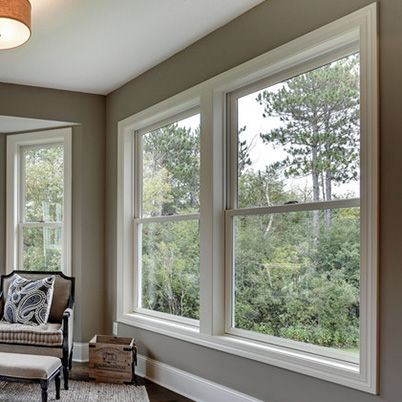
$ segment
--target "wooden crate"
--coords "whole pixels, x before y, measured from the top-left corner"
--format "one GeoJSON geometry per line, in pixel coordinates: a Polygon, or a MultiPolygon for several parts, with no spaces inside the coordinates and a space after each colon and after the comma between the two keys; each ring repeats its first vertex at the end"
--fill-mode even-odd
{"type": "Polygon", "coordinates": [[[125,383],[129,383],[135,380],[136,350],[135,342],[133,338],[117,337],[113,336],[95,335],[89,343],[89,377],[99,382],[125,383]]]}

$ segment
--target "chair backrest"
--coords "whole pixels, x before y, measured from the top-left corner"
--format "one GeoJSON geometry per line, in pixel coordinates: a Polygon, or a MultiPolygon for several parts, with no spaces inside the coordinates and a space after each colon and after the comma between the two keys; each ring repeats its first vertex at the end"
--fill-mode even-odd
{"type": "Polygon", "coordinates": [[[62,320],[63,313],[66,308],[72,307],[74,303],[75,281],[75,277],[70,277],[59,271],[55,272],[38,271],[34,272],[30,271],[17,270],[5,275],[1,275],[0,290],[3,290],[3,306],[5,302],[8,294],[8,289],[14,278],[14,275],[17,274],[24,278],[31,279],[38,279],[53,275],[55,276],[55,281],[52,305],[49,316],[49,322],[55,322],[60,323],[62,320]]]}

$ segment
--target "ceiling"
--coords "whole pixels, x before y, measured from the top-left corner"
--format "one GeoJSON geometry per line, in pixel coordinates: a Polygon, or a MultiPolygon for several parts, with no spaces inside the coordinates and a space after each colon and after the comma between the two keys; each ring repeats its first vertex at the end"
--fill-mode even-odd
{"type": "Polygon", "coordinates": [[[264,0],[31,0],[32,8],[32,38],[24,45],[16,49],[0,51],[0,82],[14,83],[100,94],[106,94],[159,63],[263,1],[264,0]]]}
{"type": "Polygon", "coordinates": [[[54,121],[26,118],[18,117],[4,116],[0,115],[0,133],[13,133],[31,131],[42,129],[47,129],[66,126],[70,126],[73,124],[69,122],[54,121]]]}

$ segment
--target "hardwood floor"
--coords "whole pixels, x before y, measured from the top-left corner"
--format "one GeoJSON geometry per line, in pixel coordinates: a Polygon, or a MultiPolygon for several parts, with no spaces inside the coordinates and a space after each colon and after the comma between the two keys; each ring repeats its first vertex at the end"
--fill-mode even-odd
{"type": "MultiPolygon", "coordinates": [[[[175,393],[141,377],[137,377],[137,381],[138,385],[145,385],[150,401],[151,402],[192,402],[192,400],[175,393]]],[[[89,381],[87,363],[79,363],[73,362],[73,366],[72,370],[70,374],[70,378],[74,380],[85,381],[89,381]]]]}

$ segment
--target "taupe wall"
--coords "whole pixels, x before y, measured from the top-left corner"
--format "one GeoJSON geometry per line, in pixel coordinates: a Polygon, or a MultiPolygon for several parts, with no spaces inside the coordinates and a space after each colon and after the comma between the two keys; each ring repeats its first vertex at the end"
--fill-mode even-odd
{"type": "MultiPolygon", "coordinates": [[[[380,0],[381,140],[381,308],[380,396],[373,396],[295,373],[183,342],[171,338],[121,325],[119,329],[120,334],[135,336],[139,342],[140,353],[270,402],[357,402],[402,401],[402,290],[402,235],[402,159],[400,155],[402,147],[402,0],[380,0]]],[[[107,97],[106,166],[106,303],[107,313],[106,322],[109,329],[114,317],[115,300],[116,244],[116,165],[117,125],[118,121],[228,69],[274,48],[316,28],[369,4],[371,0],[269,0],[137,78],[127,84],[107,97]]]]}
{"type": "MultiPolygon", "coordinates": [[[[78,342],[87,342],[94,333],[104,332],[103,302],[104,284],[104,235],[105,123],[105,97],[71,92],[16,85],[0,84],[0,115],[35,118],[41,119],[65,121],[77,123],[73,128],[72,242],[72,274],[77,278],[75,331],[74,340],[78,342]]],[[[0,272],[5,273],[5,135],[0,133],[0,272]]]]}
{"type": "Polygon", "coordinates": [[[5,264],[6,229],[6,199],[5,195],[6,177],[6,139],[6,135],[0,133],[0,271],[2,274],[5,270],[4,264],[5,264]]]}

